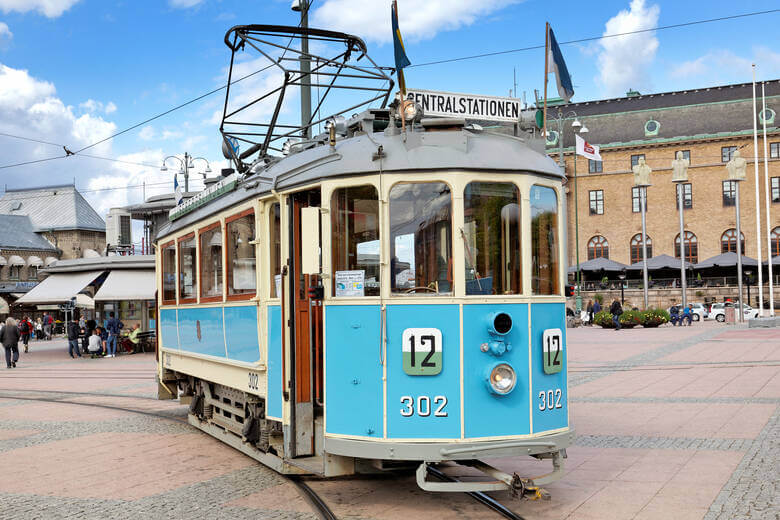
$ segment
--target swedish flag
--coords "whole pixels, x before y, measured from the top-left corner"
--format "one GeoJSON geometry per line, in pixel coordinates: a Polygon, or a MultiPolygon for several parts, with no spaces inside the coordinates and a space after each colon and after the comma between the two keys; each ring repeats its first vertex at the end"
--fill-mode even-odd
{"type": "Polygon", "coordinates": [[[396,0],[393,0],[391,10],[391,20],[393,35],[395,62],[395,66],[397,73],[402,97],[405,97],[406,93],[405,82],[403,73],[403,69],[411,64],[411,63],[406,54],[403,43],[398,23],[397,4],[396,0]]]}

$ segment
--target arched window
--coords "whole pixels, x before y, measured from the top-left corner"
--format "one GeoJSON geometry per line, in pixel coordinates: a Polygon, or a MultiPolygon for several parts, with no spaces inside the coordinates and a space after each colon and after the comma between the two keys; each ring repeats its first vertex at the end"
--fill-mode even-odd
{"type": "MultiPolygon", "coordinates": [[[[685,260],[692,263],[698,263],[698,244],[696,235],[689,231],[685,231],[685,260]]],[[[680,234],[677,234],[675,241],[675,257],[680,258],[680,234]]]]}
{"type": "Polygon", "coordinates": [[[773,228],[770,236],[771,240],[771,254],[770,259],[776,256],[780,256],[780,226],[773,228]]]}
{"type": "MultiPolygon", "coordinates": [[[[736,253],[737,249],[736,235],[737,237],[736,229],[732,228],[724,232],[721,237],[721,253],[733,252],[736,253]]],[[[742,255],[746,255],[745,244],[745,239],[744,234],[740,232],[741,251],[742,255]]]]}
{"type": "Polygon", "coordinates": [[[609,257],[609,245],[607,239],[602,236],[598,235],[591,238],[588,243],[588,260],[590,260],[601,257],[608,259],[609,257]]]}
{"type": "MultiPolygon", "coordinates": [[[[636,233],[632,238],[630,242],[631,264],[636,263],[642,261],[642,246],[641,233],[636,233]]],[[[652,257],[652,239],[646,235],[646,241],[647,257],[648,259],[652,257]]]]}

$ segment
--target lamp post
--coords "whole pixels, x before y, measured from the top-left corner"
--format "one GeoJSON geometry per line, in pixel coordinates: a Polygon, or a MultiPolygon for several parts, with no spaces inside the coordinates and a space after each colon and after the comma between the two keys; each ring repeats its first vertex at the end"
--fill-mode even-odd
{"type": "Polygon", "coordinates": [[[160,171],[167,171],[166,161],[169,159],[176,159],[181,164],[179,173],[183,173],[184,177],[185,185],[184,189],[185,193],[189,191],[188,181],[190,168],[194,168],[194,160],[202,160],[206,162],[206,168],[203,173],[211,173],[209,161],[202,157],[196,157],[194,158],[185,151],[184,159],[174,155],[168,156],[163,159],[160,171]]]}
{"type": "MultiPolygon", "coordinates": [[[[574,159],[574,171],[575,211],[575,251],[577,267],[576,276],[576,294],[575,305],[578,317],[582,310],[581,283],[581,274],[579,256],[579,231],[578,208],[577,155],[575,148],[574,159]]],[[[559,109],[557,118],[558,130],[559,156],[559,166],[565,173],[565,165],[563,157],[563,121],[565,117],[573,116],[574,120],[571,125],[575,133],[584,134],[589,132],[588,128],[580,122],[575,111],[570,111],[565,114],[559,109]]]]}
{"type": "Polygon", "coordinates": [[[642,250],[643,272],[643,297],[644,309],[648,309],[648,285],[647,252],[646,210],[647,187],[651,186],[650,179],[650,174],[652,170],[647,164],[638,165],[633,167],[634,173],[634,184],[639,190],[642,231],[642,250]]]}
{"type": "Polygon", "coordinates": [[[739,321],[744,322],[744,314],[742,311],[742,257],[741,236],[740,209],[740,182],[745,180],[747,161],[740,156],[739,148],[733,152],[733,154],[726,166],[728,173],[728,179],[735,182],[735,196],[737,259],[738,303],[738,313],[739,321]]]}
{"type": "Polygon", "coordinates": [[[624,303],[624,282],[626,278],[626,270],[627,269],[623,268],[618,275],[619,280],[620,278],[621,298],[621,307],[624,303]]]}
{"type": "Polygon", "coordinates": [[[680,256],[681,264],[680,268],[681,278],[681,290],[682,294],[681,299],[683,309],[687,307],[686,280],[686,254],[685,249],[684,214],[684,193],[683,184],[688,181],[687,173],[690,161],[684,158],[682,152],[678,151],[672,163],[673,176],[672,181],[676,186],[679,214],[680,256]]]}

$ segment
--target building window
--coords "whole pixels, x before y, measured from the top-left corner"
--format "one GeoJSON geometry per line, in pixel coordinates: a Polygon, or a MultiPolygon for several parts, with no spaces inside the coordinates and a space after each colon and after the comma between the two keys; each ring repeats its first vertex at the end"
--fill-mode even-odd
{"type": "Polygon", "coordinates": [[[770,143],[770,158],[772,159],[776,159],[780,158],[780,142],[772,142],[774,143],[770,143]]]}
{"type": "MultiPolygon", "coordinates": [[[[735,253],[737,252],[736,233],[736,229],[732,228],[724,232],[721,238],[721,253],[733,252],[735,253]]],[[[740,232],[741,251],[742,255],[746,255],[745,244],[745,239],[744,234],[740,232]]]]}
{"type": "Polygon", "coordinates": [[[255,220],[254,210],[250,209],[226,219],[226,255],[228,299],[244,299],[251,298],[256,292],[255,220]]]}
{"type": "Polygon", "coordinates": [[[280,213],[280,203],[274,203],[269,212],[269,246],[270,261],[269,265],[270,269],[270,294],[271,298],[281,298],[281,285],[282,283],[281,270],[282,263],[281,258],[281,236],[280,213]]]}
{"type": "Polygon", "coordinates": [[[201,230],[199,235],[200,243],[200,269],[201,301],[208,300],[216,301],[222,299],[223,289],[222,279],[223,263],[223,236],[221,227],[221,223],[217,222],[201,230]]]}
{"type": "MultiPolygon", "coordinates": [[[[682,158],[690,161],[691,155],[690,150],[680,150],[678,151],[682,153],[682,158]]],[[[676,157],[676,152],[675,154],[675,159],[676,157]]]]}
{"type": "Polygon", "coordinates": [[[773,228],[770,236],[771,242],[771,252],[770,259],[780,255],[780,226],[773,228]]]}
{"type": "MultiPolygon", "coordinates": [[[[692,263],[698,263],[698,244],[696,235],[689,231],[685,231],[685,260],[692,263]]],[[[675,239],[675,257],[680,259],[680,234],[678,233],[675,239]]]]}
{"type": "Polygon", "coordinates": [[[590,159],[588,161],[589,169],[589,173],[602,173],[603,171],[603,163],[604,162],[590,159]]]}
{"type": "Polygon", "coordinates": [[[655,120],[650,120],[645,123],[644,130],[645,136],[649,137],[658,135],[660,127],[659,122],[655,120]]]}
{"type": "Polygon", "coordinates": [[[780,203],[780,177],[771,177],[771,199],[773,203],[780,203]]]}
{"type": "Polygon", "coordinates": [[[191,303],[195,301],[197,296],[196,263],[196,242],[194,232],[184,237],[180,238],[178,243],[179,249],[179,303],[191,303]]]}
{"type": "Polygon", "coordinates": [[[531,189],[530,195],[531,217],[531,246],[532,262],[531,271],[532,293],[536,295],[560,294],[559,279],[558,199],[556,191],[552,188],[535,185],[531,189]]]}
{"type": "Polygon", "coordinates": [[[604,203],[603,190],[593,190],[589,192],[590,208],[590,215],[599,215],[603,214],[604,210],[604,203]]]}
{"type": "MultiPolygon", "coordinates": [[[[637,213],[641,213],[640,187],[632,187],[632,212],[637,213]]],[[[645,190],[645,211],[648,207],[648,203],[647,194],[645,190]]]]}
{"type": "MultiPolygon", "coordinates": [[[[641,233],[636,233],[632,238],[630,242],[631,264],[636,263],[642,261],[643,257],[642,252],[642,248],[641,233]]],[[[652,239],[646,235],[646,243],[647,257],[648,259],[652,257],[652,239]]]]}
{"type": "Polygon", "coordinates": [[[37,279],[38,271],[38,267],[36,266],[28,266],[27,271],[27,276],[28,280],[35,280],[37,279]]]}
{"type": "Polygon", "coordinates": [[[393,294],[424,296],[451,295],[453,290],[452,255],[452,195],[448,185],[441,182],[429,182],[425,183],[398,183],[391,188],[389,205],[390,225],[391,290],[393,294]]]}
{"type": "Polygon", "coordinates": [[[596,258],[602,258],[609,259],[609,245],[607,240],[604,236],[597,235],[590,239],[587,246],[588,250],[588,260],[592,260],[596,258]]]}
{"type": "Polygon", "coordinates": [[[737,150],[738,146],[728,146],[726,147],[722,147],[721,150],[722,155],[721,159],[723,163],[726,163],[731,160],[733,152],[737,150]]]}
{"type": "Polygon", "coordinates": [[[21,266],[15,265],[11,265],[9,268],[9,280],[20,280],[21,266]]]}
{"type": "MultiPolygon", "coordinates": [[[[687,210],[692,208],[692,183],[681,183],[683,195],[683,207],[687,210]]],[[[676,209],[679,210],[679,195],[677,191],[679,189],[675,186],[676,209]]]]}
{"type": "Polygon", "coordinates": [[[176,272],[175,249],[175,243],[172,241],[162,246],[162,296],[163,304],[176,304],[176,272]]]}
{"type": "Polygon", "coordinates": [[[722,190],[723,206],[726,207],[731,206],[735,206],[736,200],[736,189],[737,181],[731,181],[727,180],[722,182],[722,190]]]}
{"type": "Polygon", "coordinates": [[[638,154],[636,155],[631,155],[631,167],[635,166],[639,164],[639,159],[641,158],[645,159],[645,154],[638,154]]]}
{"type": "Polygon", "coordinates": [[[333,296],[378,296],[380,291],[380,251],[379,206],[377,189],[371,185],[336,189],[333,194],[331,200],[332,263],[335,279],[333,284],[333,296]],[[348,281],[363,279],[359,289],[352,282],[351,286],[348,281]]]}

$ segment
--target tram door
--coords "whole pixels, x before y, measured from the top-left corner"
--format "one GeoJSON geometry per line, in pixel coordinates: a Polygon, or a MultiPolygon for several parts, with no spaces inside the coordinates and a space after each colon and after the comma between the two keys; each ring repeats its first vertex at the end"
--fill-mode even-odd
{"type": "Polygon", "coordinates": [[[291,383],[290,393],[292,401],[290,438],[287,452],[296,457],[314,455],[315,419],[322,381],[322,333],[321,329],[322,317],[321,302],[311,298],[309,289],[319,285],[319,275],[304,274],[302,262],[302,247],[307,243],[320,242],[319,237],[305,236],[308,234],[319,233],[319,225],[315,231],[302,229],[302,209],[320,206],[320,191],[317,189],[293,195],[290,210],[291,233],[290,242],[292,246],[290,309],[291,308],[290,332],[291,342],[291,383]]]}

